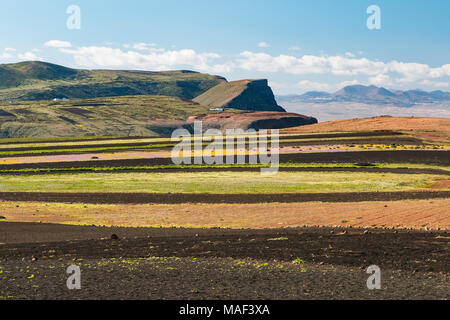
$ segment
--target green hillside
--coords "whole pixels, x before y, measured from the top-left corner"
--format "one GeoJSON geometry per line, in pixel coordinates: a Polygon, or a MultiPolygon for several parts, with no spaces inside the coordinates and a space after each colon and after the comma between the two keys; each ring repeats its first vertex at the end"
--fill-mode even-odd
{"type": "Polygon", "coordinates": [[[173,129],[180,127],[185,124],[185,120],[190,116],[208,113],[209,108],[186,99],[164,96],[143,96],[134,96],[82,99],[76,99],[58,102],[50,101],[40,101],[0,102],[0,137],[6,138],[37,137],[101,136],[151,136],[170,135],[173,129]]]}
{"type": "MultiPolygon", "coordinates": [[[[190,116],[199,116],[212,113],[211,107],[223,107],[227,113],[237,113],[249,111],[285,111],[276,102],[267,80],[247,80],[227,82],[225,78],[186,70],[155,72],[146,71],[86,70],[73,69],[45,62],[20,62],[22,63],[0,65],[0,138],[91,136],[166,136],[171,134],[174,129],[189,126],[190,116]]],[[[280,115],[267,114],[259,116],[258,120],[273,122],[280,115]]],[[[224,123],[224,119],[216,119],[211,127],[219,127],[224,123]]]]}
{"type": "Polygon", "coordinates": [[[0,65],[0,101],[33,100],[50,100],[56,98],[66,98],[73,99],[137,95],[163,95],[191,99],[227,80],[221,77],[186,70],[158,72],[140,71],[101,70],[83,70],[73,69],[49,63],[34,61],[0,65]]]}

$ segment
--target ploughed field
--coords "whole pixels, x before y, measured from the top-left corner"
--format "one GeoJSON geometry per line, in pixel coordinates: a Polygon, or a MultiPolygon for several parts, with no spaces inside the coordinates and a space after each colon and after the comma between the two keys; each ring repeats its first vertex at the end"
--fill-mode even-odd
{"type": "Polygon", "coordinates": [[[0,240],[7,243],[0,246],[0,281],[0,297],[7,299],[247,299],[449,299],[448,248],[449,232],[416,232],[372,229],[369,233],[361,229],[327,228],[303,228],[252,230],[204,229],[167,229],[83,227],[41,224],[3,223],[0,227],[0,240]],[[376,262],[382,273],[382,289],[370,291],[366,286],[366,268],[376,262]],[[66,286],[67,276],[66,269],[72,265],[80,266],[81,273],[81,290],[68,290],[66,286]],[[118,237],[115,241],[111,239],[112,232],[118,237]]]}
{"type": "Polygon", "coordinates": [[[344,120],[330,121],[312,125],[282,130],[287,133],[312,133],[317,132],[324,133],[345,131],[351,128],[356,131],[371,130],[392,130],[407,133],[417,138],[440,143],[448,143],[450,136],[450,118],[432,118],[402,117],[380,116],[371,118],[359,118],[348,120],[344,120]]]}
{"type": "MultiPolygon", "coordinates": [[[[273,299],[402,298],[449,299],[448,242],[450,238],[450,152],[448,142],[428,141],[403,131],[359,131],[361,132],[285,133],[280,134],[279,172],[273,175],[261,175],[260,170],[268,166],[256,164],[194,164],[198,154],[190,154],[191,164],[172,164],[171,150],[177,143],[168,138],[102,137],[0,140],[0,299],[38,298],[61,299],[85,298],[166,299],[273,299]],[[67,289],[65,268],[73,264],[80,266],[82,273],[82,289],[75,292],[67,289]],[[366,288],[366,268],[374,263],[382,269],[382,290],[371,291],[366,288]]],[[[248,160],[252,152],[247,145],[240,153],[248,160]]],[[[211,142],[200,141],[205,147],[211,142]]]]}

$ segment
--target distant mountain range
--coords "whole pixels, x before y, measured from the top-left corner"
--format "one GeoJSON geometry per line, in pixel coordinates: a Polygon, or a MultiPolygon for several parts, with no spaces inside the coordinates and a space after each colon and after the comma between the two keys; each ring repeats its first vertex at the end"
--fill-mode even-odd
{"type": "Polygon", "coordinates": [[[382,87],[358,85],[347,86],[334,93],[318,91],[311,91],[301,95],[280,96],[280,100],[292,102],[319,103],[342,102],[353,102],[366,104],[387,105],[391,105],[399,107],[410,107],[417,104],[434,103],[450,102],[450,92],[438,91],[427,92],[420,90],[411,90],[405,91],[395,90],[389,90],[382,87]]]}

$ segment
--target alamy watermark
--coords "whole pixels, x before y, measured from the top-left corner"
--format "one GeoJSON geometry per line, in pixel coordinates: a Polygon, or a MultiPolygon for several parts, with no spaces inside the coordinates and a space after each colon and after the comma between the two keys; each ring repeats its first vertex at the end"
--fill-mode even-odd
{"type": "Polygon", "coordinates": [[[68,289],[71,290],[80,290],[81,288],[81,268],[75,265],[72,265],[67,268],[66,273],[70,275],[66,283],[68,289]]]}
{"type": "Polygon", "coordinates": [[[367,274],[371,274],[367,280],[366,285],[367,283],[367,288],[370,290],[380,290],[381,288],[381,271],[379,267],[375,265],[372,265],[367,268],[366,272],[367,274]]]}
{"type": "Polygon", "coordinates": [[[381,10],[379,6],[377,5],[371,5],[366,9],[367,14],[371,15],[368,17],[366,25],[369,30],[380,30],[381,28],[381,10]]]}
{"type": "Polygon", "coordinates": [[[66,21],[66,25],[69,30],[80,30],[81,28],[81,10],[79,6],[75,5],[71,5],[67,8],[66,13],[70,15],[66,21]]]}
{"type": "Polygon", "coordinates": [[[215,129],[209,129],[203,132],[203,126],[201,121],[196,121],[193,127],[193,135],[188,129],[176,129],[172,134],[171,141],[175,141],[179,142],[172,150],[171,154],[172,162],[177,165],[185,164],[186,165],[195,164],[199,165],[204,164],[210,165],[217,164],[247,164],[256,165],[258,164],[268,166],[261,168],[261,174],[274,174],[278,172],[279,166],[279,130],[270,130],[270,133],[266,130],[257,131],[253,129],[249,129],[245,131],[242,129],[229,129],[225,130],[225,135],[221,130],[215,129]]]}

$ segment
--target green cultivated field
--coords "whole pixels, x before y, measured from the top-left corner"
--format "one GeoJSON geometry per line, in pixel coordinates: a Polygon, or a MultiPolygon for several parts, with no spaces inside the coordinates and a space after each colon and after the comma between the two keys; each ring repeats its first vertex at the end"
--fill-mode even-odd
{"type": "MultiPolygon", "coordinates": [[[[269,167],[269,165],[255,164],[223,164],[221,165],[163,165],[141,166],[119,166],[97,167],[56,168],[36,168],[14,169],[4,169],[0,170],[0,174],[17,173],[29,174],[34,173],[57,173],[62,171],[68,174],[71,172],[116,172],[136,170],[163,170],[196,169],[213,169],[252,168],[256,169],[260,168],[269,167]]],[[[283,168],[315,169],[322,168],[367,168],[367,166],[349,163],[280,163],[278,167],[283,168]]],[[[368,168],[389,169],[431,169],[447,171],[450,176],[450,167],[445,166],[422,164],[400,163],[374,163],[368,168]]]]}
{"type": "Polygon", "coordinates": [[[382,191],[400,191],[413,190],[430,186],[443,176],[424,174],[410,174],[335,172],[330,173],[320,172],[283,172],[270,176],[264,176],[257,172],[207,172],[195,173],[184,172],[180,173],[105,173],[101,174],[89,173],[59,174],[20,176],[0,175],[0,190],[7,192],[33,191],[48,192],[128,192],[171,193],[285,193],[359,192],[382,191]]]}

